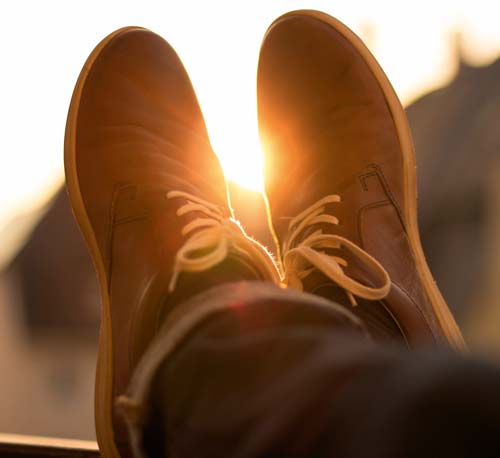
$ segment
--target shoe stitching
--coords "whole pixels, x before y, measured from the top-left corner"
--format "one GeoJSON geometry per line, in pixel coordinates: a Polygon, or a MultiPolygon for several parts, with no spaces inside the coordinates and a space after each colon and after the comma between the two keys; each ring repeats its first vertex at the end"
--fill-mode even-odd
{"type": "Polygon", "coordinates": [[[404,220],[402,211],[398,204],[396,199],[389,186],[389,185],[381,168],[378,164],[372,163],[367,166],[374,168],[376,172],[387,195],[392,204],[395,208],[397,212],[401,222],[403,229],[406,234],[406,226],[404,220]]]}

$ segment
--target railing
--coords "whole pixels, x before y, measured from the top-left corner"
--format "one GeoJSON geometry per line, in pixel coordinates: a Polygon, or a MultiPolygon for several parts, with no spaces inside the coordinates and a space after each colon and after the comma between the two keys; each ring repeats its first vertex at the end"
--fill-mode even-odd
{"type": "Polygon", "coordinates": [[[100,458],[98,447],[96,442],[88,441],[30,436],[7,434],[0,434],[0,457],[3,458],[92,458],[100,458]]]}

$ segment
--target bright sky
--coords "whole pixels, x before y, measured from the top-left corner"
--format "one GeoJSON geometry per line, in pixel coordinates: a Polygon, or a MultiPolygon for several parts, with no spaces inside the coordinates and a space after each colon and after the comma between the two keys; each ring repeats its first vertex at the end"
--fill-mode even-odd
{"type": "Polygon", "coordinates": [[[367,40],[404,102],[409,102],[425,91],[445,83],[452,77],[456,62],[453,40],[457,30],[461,31],[465,53],[470,63],[485,64],[494,59],[500,52],[500,1],[465,1],[449,0],[409,2],[358,0],[313,1],[273,0],[236,1],[232,0],[126,1],[20,1],[1,2],[0,50],[2,58],[0,78],[0,235],[4,225],[15,216],[44,203],[63,179],[63,138],[67,111],[73,88],[83,63],[94,46],[111,31],[126,25],[140,25],[151,29],[166,38],[176,49],[190,74],[204,112],[214,148],[219,155],[228,178],[254,189],[260,187],[261,155],[257,132],[255,93],[255,77],[260,43],[267,26],[279,15],[292,9],[307,8],[319,9],[336,16],[367,40]]]}

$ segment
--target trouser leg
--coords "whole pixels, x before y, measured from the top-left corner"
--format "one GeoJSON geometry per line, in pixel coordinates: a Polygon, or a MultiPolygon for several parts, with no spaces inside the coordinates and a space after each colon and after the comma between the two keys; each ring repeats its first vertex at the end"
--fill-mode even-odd
{"type": "MultiPolygon", "coordinates": [[[[199,457],[309,457],[494,456],[499,451],[500,419],[500,371],[495,367],[434,349],[417,353],[373,342],[358,321],[339,307],[312,296],[285,291],[265,285],[252,297],[252,288],[232,296],[219,311],[201,320],[154,370],[145,396],[146,410],[141,427],[141,447],[146,456],[199,457]]],[[[162,351],[161,341],[157,341],[155,350],[149,354],[162,351]]]]}

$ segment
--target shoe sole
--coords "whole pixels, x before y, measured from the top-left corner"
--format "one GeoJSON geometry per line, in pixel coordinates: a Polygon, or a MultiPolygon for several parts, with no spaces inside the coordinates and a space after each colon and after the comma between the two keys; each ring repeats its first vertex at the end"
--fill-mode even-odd
{"type": "Polygon", "coordinates": [[[403,154],[404,181],[405,219],[409,240],[416,262],[418,272],[442,330],[450,345],[459,350],[466,351],[466,346],[461,332],[453,316],[439,290],[427,264],[420,239],[417,218],[417,199],[416,164],[413,143],[406,115],[399,99],[389,80],[375,58],[357,35],[341,22],[325,13],[311,10],[297,10],[283,15],[271,24],[265,36],[264,41],[275,25],[292,17],[309,17],[317,19],[331,27],[348,41],[363,58],[380,86],[386,100],[397,131],[401,149],[403,154]]]}
{"type": "Polygon", "coordinates": [[[102,304],[95,387],[95,423],[97,440],[101,455],[106,458],[119,458],[120,455],[115,444],[112,417],[114,403],[112,390],[113,370],[112,337],[110,301],[108,290],[108,284],[105,265],[81,195],[76,166],[76,128],[81,95],[88,76],[95,62],[105,48],[115,38],[131,31],[146,30],[139,27],[126,27],[118,30],[109,35],[100,42],[89,56],[78,78],[72,97],[68,114],[65,133],[64,156],[67,191],[73,212],[89,249],[99,280],[102,304]]]}

